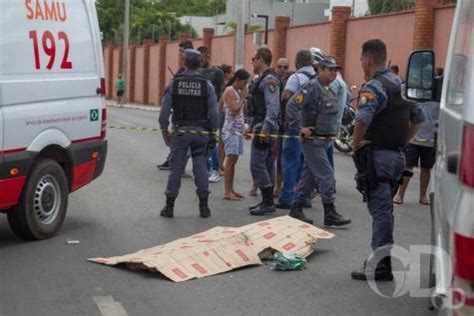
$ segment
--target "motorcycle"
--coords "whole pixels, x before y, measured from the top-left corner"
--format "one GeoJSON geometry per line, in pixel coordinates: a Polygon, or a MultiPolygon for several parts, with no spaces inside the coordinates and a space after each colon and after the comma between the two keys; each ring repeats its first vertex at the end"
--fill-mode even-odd
{"type": "Polygon", "coordinates": [[[352,151],[352,137],[354,128],[355,116],[355,111],[351,105],[347,105],[344,112],[343,116],[341,129],[337,137],[334,142],[334,145],[337,150],[343,153],[348,153],[352,151]]]}
{"type": "MultiPolygon", "coordinates": [[[[344,110],[341,129],[337,137],[334,142],[334,145],[337,150],[343,153],[350,153],[352,150],[352,137],[354,128],[355,118],[355,111],[352,105],[353,101],[357,99],[357,97],[351,97],[348,101],[344,110]]],[[[350,89],[352,96],[352,92],[358,88],[354,84],[350,89]]]]}

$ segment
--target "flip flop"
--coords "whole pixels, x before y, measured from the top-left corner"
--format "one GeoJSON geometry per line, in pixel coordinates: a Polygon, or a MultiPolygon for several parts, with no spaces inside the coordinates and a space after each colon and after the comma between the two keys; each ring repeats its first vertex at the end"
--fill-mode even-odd
{"type": "Polygon", "coordinates": [[[403,200],[399,200],[394,198],[393,201],[394,204],[401,205],[404,203],[403,200]]]}
{"type": "Polygon", "coordinates": [[[233,201],[240,201],[240,198],[236,196],[232,196],[228,197],[224,196],[223,199],[233,201]]]}
{"type": "Polygon", "coordinates": [[[246,198],[244,196],[238,193],[234,192],[232,193],[239,198],[246,198]]]}
{"type": "Polygon", "coordinates": [[[419,200],[419,204],[426,205],[430,205],[431,203],[429,201],[425,200],[419,200]]]}

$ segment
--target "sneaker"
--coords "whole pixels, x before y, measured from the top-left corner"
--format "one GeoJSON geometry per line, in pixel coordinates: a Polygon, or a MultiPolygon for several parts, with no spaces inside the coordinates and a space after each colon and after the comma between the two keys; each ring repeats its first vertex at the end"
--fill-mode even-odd
{"type": "Polygon", "coordinates": [[[169,164],[169,160],[165,160],[165,162],[163,164],[159,165],[157,165],[157,168],[160,170],[169,170],[170,168],[169,164]]]}
{"type": "Polygon", "coordinates": [[[213,183],[217,183],[221,181],[222,177],[220,176],[218,171],[213,170],[212,172],[211,170],[211,174],[209,178],[209,182],[213,183]]]}

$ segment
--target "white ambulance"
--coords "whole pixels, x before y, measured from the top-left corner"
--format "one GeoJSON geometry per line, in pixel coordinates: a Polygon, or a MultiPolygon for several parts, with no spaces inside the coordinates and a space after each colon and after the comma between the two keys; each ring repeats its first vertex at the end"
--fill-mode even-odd
{"type": "Polygon", "coordinates": [[[26,239],[42,239],[54,236],[60,228],[64,220],[68,202],[68,194],[86,185],[102,173],[106,159],[107,145],[105,138],[106,119],[105,98],[105,80],[100,32],[94,0],[0,0],[0,212],[7,214],[10,226],[15,234],[26,239]]]}
{"type": "Polygon", "coordinates": [[[440,84],[442,78],[433,78],[433,71],[435,67],[435,57],[433,51],[418,51],[411,54],[407,74],[407,97],[416,100],[440,100],[439,130],[437,141],[437,161],[434,169],[433,190],[431,197],[432,230],[431,239],[435,251],[430,264],[430,284],[433,288],[433,305],[439,309],[439,315],[474,315],[474,1],[458,1],[453,21],[444,77],[444,84],[440,84]]]}

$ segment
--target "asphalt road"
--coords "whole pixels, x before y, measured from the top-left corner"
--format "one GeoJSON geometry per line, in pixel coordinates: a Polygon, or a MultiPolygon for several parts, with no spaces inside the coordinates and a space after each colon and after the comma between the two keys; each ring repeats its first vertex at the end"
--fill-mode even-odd
{"type": "MultiPolygon", "coordinates": [[[[157,274],[99,265],[85,261],[91,257],[104,257],[125,254],[200,232],[216,226],[238,226],[264,219],[250,216],[246,207],[258,202],[258,198],[247,197],[241,202],[223,201],[223,183],[211,184],[212,194],[210,198],[212,217],[208,219],[199,218],[193,180],[183,179],[182,190],[175,207],[175,219],[164,219],[158,215],[164,201],[164,193],[168,172],[156,170],[155,165],[166,157],[167,153],[159,133],[108,129],[109,148],[106,167],[103,175],[94,182],[70,196],[68,214],[62,229],[54,239],[37,242],[26,242],[18,239],[11,233],[5,216],[0,216],[0,315],[260,315],[430,315],[427,298],[415,298],[408,294],[395,298],[384,298],[372,291],[366,282],[352,281],[349,276],[352,269],[359,267],[369,252],[371,220],[359,194],[355,190],[353,180],[354,170],[350,156],[336,154],[337,199],[336,204],[341,213],[353,220],[347,229],[330,230],[336,234],[335,239],[318,241],[316,253],[309,259],[307,270],[292,272],[276,272],[265,265],[247,268],[198,280],[174,283],[157,274]],[[66,240],[79,240],[80,244],[68,245],[66,240]]],[[[404,206],[396,207],[395,244],[407,249],[412,245],[430,244],[430,223],[429,208],[417,204],[418,180],[411,184],[404,206]]],[[[157,128],[157,113],[137,110],[109,108],[108,124],[157,128]]],[[[249,148],[247,143],[245,155],[237,163],[236,186],[237,192],[248,193],[251,183],[249,167],[249,148]]],[[[323,216],[321,201],[317,198],[306,214],[315,220],[316,226],[322,226],[323,216]]],[[[380,291],[388,294],[407,283],[401,272],[395,282],[380,284],[380,291]]],[[[428,281],[426,258],[423,259],[419,281],[424,287],[428,281]]],[[[395,268],[405,271],[401,263],[396,261],[395,268]]],[[[276,215],[286,215],[287,211],[279,210],[276,215]]]]}

